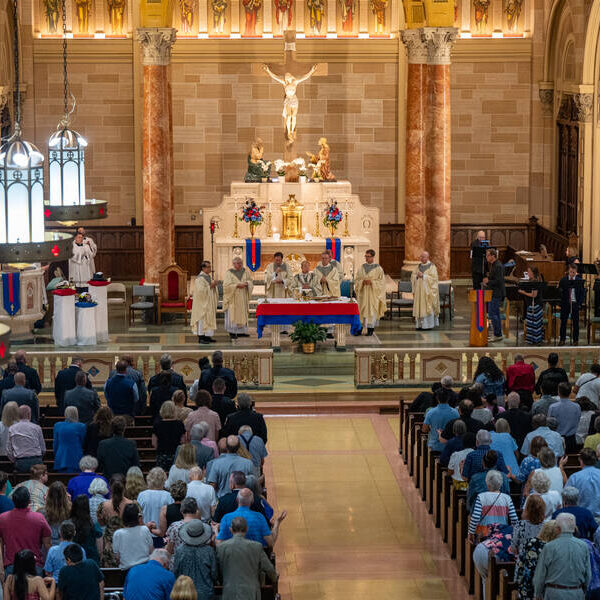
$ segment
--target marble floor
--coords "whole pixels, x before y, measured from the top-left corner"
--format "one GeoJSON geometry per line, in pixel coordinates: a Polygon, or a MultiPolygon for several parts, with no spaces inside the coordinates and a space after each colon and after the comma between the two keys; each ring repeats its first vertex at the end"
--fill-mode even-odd
{"type": "Polygon", "coordinates": [[[462,600],[467,598],[462,582],[416,492],[398,453],[398,418],[377,415],[358,416],[337,415],[313,417],[268,417],[270,455],[265,468],[270,498],[277,510],[288,510],[276,548],[281,594],[285,600],[334,600],[363,599],[392,600],[449,599],[462,600]]]}

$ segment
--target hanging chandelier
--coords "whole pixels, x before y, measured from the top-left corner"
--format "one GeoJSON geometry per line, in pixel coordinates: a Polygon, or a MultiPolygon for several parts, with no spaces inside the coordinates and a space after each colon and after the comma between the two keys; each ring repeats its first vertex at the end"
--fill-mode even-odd
{"type": "Polygon", "coordinates": [[[49,200],[46,204],[44,214],[46,221],[72,221],[107,218],[107,202],[93,199],[86,199],[85,188],[85,149],[88,144],[83,136],[70,128],[71,117],[75,109],[75,100],[69,89],[67,50],[66,1],[62,0],[63,52],[63,99],[64,113],[59,122],[56,130],[49,139],[48,147],[49,200]],[[73,104],[69,110],[69,95],[73,104]]]}

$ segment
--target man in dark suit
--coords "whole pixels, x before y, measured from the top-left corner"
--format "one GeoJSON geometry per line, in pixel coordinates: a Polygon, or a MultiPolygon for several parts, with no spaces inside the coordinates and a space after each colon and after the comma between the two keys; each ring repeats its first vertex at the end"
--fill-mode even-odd
{"type": "MultiPolygon", "coordinates": [[[[167,371],[171,373],[171,384],[174,388],[184,391],[187,400],[187,389],[182,375],[175,372],[172,368],[172,357],[168,354],[163,354],[160,359],[161,371],[167,371]]],[[[159,379],[160,373],[159,373],[152,376],[148,383],[147,392],[150,396],[153,388],[159,386],[159,379]]]]}
{"type": "Polygon", "coordinates": [[[569,316],[572,322],[571,328],[573,345],[578,345],[579,333],[579,310],[585,301],[585,290],[582,278],[577,271],[577,264],[570,264],[567,273],[559,282],[559,288],[561,291],[561,315],[560,338],[559,345],[564,345],[566,340],[566,330],[569,316]]]}
{"type": "Polygon", "coordinates": [[[241,393],[237,399],[238,411],[228,415],[226,422],[221,432],[221,437],[232,435],[237,435],[241,426],[248,425],[252,428],[253,433],[261,438],[266,445],[267,441],[267,427],[263,415],[253,410],[254,404],[250,395],[246,393],[241,393]]]}
{"type": "Polygon", "coordinates": [[[75,379],[76,387],[66,392],[64,398],[63,406],[65,410],[69,406],[73,406],[77,408],[79,417],[79,422],[87,424],[91,422],[96,412],[100,407],[100,401],[97,392],[92,389],[87,389],[86,385],[88,382],[87,374],[80,369],[76,374],[75,379]]]}
{"type": "Polygon", "coordinates": [[[492,290],[492,297],[488,307],[488,317],[492,323],[493,331],[493,341],[500,341],[503,339],[502,330],[502,323],[500,315],[500,308],[506,295],[505,287],[503,266],[498,257],[497,249],[489,248],[486,252],[486,259],[489,265],[489,274],[483,278],[482,282],[486,288],[492,290]]]}
{"type": "MultiPolygon", "coordinates": [[[[66,392],[75,388],[76,386],[76,375],[83,370],[82,369],[83,360],[78,357],[73,357],[70,366],[59,371],[56,376],[54,385],[56,402],[61,414],[64,414],[64,398],[66,392]]],[[[91,390],[92,386],[86,374],[86,380],[85,387],[91,390]]]]}
{"type": "Polygon", "coordinates": [[[17,365],[15,361],[11,359],[8,363],[5,371],[3,377],[4,377],[0,383],[0,398],[3,391],[14,387],[14,376],[18,371],[17,365]]]}
{"type": "Polygon", "coordinates": [[[212,394],[214,381],[218,378],[224,379],[226,387],[224,395],[230,399],[234,399],[237,394],[237,380],[233,370],[223,367],[223,355],[221,351],[214,351],[212,358],[212,368],[202,371],[198,389],[203,389],[212,394]]]}
{"type": "MultiPolygon", "coordinates": [[[[138,404],[136,408],[136,415],[144,415],[147,405],[147,391],[146,386],[142,372],[138,370],[134,367],[135,362],[133,356],[128,354],[126,354],[121,356],[119,360],[124,361],[127,365],[126,373],[135,383],[138,390],[138,404]]],[[[116,373],[114,369],[109,375],[109,379],[113,377],[116,373]]]]}
{"type": "Polygon", "coordinates": [[[486,239],[485,232],[481,230],[477,232],[477,238],[472,242],[470,254],[473,289],[480,289],[483,278],[487,270],[487,264],[483,252],[479,250],[485,247],[483,243],[486,239]]]}
{"type": "Polygon", "coordinates": [[[127,422],[124,416],[117,416],[112,421],[113,436],[100,442],[98,446],[97,458],[99,463],[98,472],[103,473],[106,479],[110,479],[114,473],[127,473],[128,469],[133,466],[140,466],[138,450],[135,442],[124,437],[127,422]]]}
{"type": "Polygon", "coordinates": [[[225,422],[228,415],[236,411],[235,403],[225,395],[226,387],[226,381],[220,377],[214,380],[211,394],[212,398],[212,410],[216,412],[219,416],[222,424],[225,422]]]}
{"type": "Polygon", "coordinates": [[[34,391],[25,387],[26,383],[26,375],[22,372],[17,372],[14,377],[15,385],[13,388],[6,390],[2,393],[2,399],[0,405],[0,414],[7,402],[16,402],[18,406],[26,405],[30,407],[31,411],[31,422],[38,424],[39,420],[39,401],[34,391]]]}
{"type": "Polygon", "coordinates": [[[26,387],[32,390],[37,394],[41,393],[42,387],[39,375],[35,369],[27,365],[27,361],[26,352],[23,350],[17,350],[14,355],[14,359],[17,365],[17,370],[25,374],[26,380],[26,387]]]}

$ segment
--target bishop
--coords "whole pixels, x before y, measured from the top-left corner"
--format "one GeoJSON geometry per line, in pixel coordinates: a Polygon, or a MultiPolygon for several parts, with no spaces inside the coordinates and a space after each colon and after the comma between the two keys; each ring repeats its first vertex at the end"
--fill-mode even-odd
{"type": "Polygon", "coordinates": [[[312,296],[316,295],[316,290],[317,284],[314,275],[310,270],[310,263],[305,259],[301,264],[301,272],[295,275],[292,280],[290,286],[290,290],[293,292],[298,291],[300,295],[308,296],[312,296]]]}

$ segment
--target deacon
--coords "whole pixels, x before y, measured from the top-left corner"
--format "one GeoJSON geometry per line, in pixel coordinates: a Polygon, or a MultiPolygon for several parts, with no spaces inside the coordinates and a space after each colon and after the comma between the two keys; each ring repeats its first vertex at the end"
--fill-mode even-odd
{"type": "Polygon", "coordinates": [[[88,283],[92,278],[94,271],[93,253],[90,245],[85,243],[83,234],[76,233],[73,244],[73,252],[72,256],[69,260],[69,279],[73,281],[77,288],[88,288],[88,283]]]}
{"type": "Polygon", "coordinates": [[[340,274],[336,266],[332,264],[330,251],[324,251],[321,256],[321,262],[315,267],[314,275],[317,295],[322,296],[340,297],[340,274]]]}
{"type": "MultiPolygon", "coordinates": [[[[374,328],[378,325],[379,319],[386,313],[386,303],[385,276],[382,268],[374,262],[375,251],[370,249],[365,252],[365,263],[358,269],[355,280],[355,286],[363,327],[367,328],[367,336],[373,336],[374,328]]],[[[354,335],[361,335],[361,331],[354,335]]]]}
{"type": "Polygon", "coordinates": [[[317,284],[315,281],[314,274],[310,270],[310,263],[305,259],[301,264],[301,272],[295,275],[292,280],[290,286],[290,290],[293,292],[298,290],[300,294],[307,296],[312,296],[316,295],[316,288],[317,284]]]}
{"type": "Polygon", "coordinates": [[[414,299],[413,308],[413,315],[416,320],[416,330],[427,329],[432,329],[439,324],[439,318],[440,308],[437,270],[434,264],[429,261],[429,252],[423,251],[420,257],[420,262],[411,276],[412,287],[414,299]]]}
{"type": "Polygon", "coordinates": [[[268,265],[265,270],[265,290],[267,298],[285,298],[289,296],[289,290],[291,274],[286,263],[283,260],[283,254],[277,251],[274,255],[274,262],[268,265]]]}
{"type": "Polygon", "coordinates": [[[231,339],[236,339],[239,337],[249,337],[248,328],[249,300],[252,294],[253,284],[252,278],[248,271],[243,267],[241,257],[236,257],[233,261],[233,267],[227,271],[223,280],[223,306],[225,313],[225,327],[229,334],[231,339]]]}
{"type": "Polygon", "coordinates": [[[202,344],[216,343],[212,337],[216,329],[216,315],[218,299],[217,281],[211,279],[211,272],[212,270],[210,261],[203,261],[201,265],[201,271],[194,281],[192,295],[193,300],[192,304],[191,325],[192,331],[198,335],[198,342],[202,344]]]}

